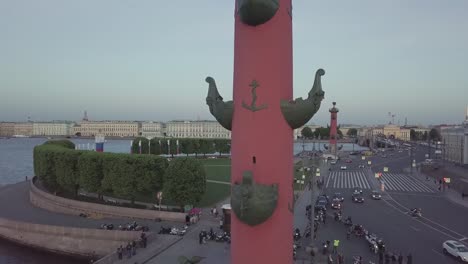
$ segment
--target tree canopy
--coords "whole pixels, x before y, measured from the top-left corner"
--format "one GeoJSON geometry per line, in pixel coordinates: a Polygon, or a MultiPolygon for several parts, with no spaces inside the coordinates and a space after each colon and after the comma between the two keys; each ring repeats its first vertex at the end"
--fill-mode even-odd
{"type": "Polygon", "coordinates": [[[182,208],[186,205],[194,205],[200,201],[206,189],[206,176],[204,168],[201,162],[193,158],[180,158],[172,160],[166,171],[164,178],[164,196],[180,205],[182,208]]]}

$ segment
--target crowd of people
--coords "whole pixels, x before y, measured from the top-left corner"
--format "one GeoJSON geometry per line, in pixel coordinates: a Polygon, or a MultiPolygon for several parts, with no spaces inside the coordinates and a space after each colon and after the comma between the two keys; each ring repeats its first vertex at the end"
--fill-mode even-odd
{"type": "MultiPolygon", "coordinates": [[[[121,245],[121,246],[117,248],[117,256],[119,260],[121,260],[125,257],[129,259],[136,254],[137,243],[134,239],[133,241],[129,241],[126,246],[121,245]]],[[[147,244],[147,237],[146,235],[143,231],[140,236],[140,240],[139,240],[141,248],[146,248],[147,244]]]]}

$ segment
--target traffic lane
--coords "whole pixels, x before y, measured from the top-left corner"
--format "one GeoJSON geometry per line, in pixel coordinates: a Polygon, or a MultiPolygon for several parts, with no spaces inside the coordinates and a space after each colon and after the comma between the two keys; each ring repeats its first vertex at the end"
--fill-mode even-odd
{"type": "Polygon", "coordinates": [[[421,208],[422,210],[423,217],[428,219],[433,222],[434,225],[439,224],[459,234],[460,237],[456,237],[457,239],[468,238],[468,227],[467,223],[468,215],[468,210],[464,207],[451,202],[444,197],[439,195],[416,195],[397,193],[391,193],[392,198],[409,209],[414,208],[421,208]]]}
{"type": "MultiPolygon", "coordinates": [[[[343,209],[343,217],[351,216],[354,224],[361,224],[369,231],[384,239],[387,248],[389,252],[401,253],[406,256],[409,252],[413,255],[414,263],[440,264],[441,263],[456,263],[440,254],[441,250],[441,243],[449,238],[415,221],[409,216],[394,209],[381,200],[370,200],[368,195],[365,194],[366,199],[364,204],[355,204],[350,201],[351,193],[347,193],[346,200],[343,209]]],[[[363,237],[361,243],[367,243],[363,237]]]]}

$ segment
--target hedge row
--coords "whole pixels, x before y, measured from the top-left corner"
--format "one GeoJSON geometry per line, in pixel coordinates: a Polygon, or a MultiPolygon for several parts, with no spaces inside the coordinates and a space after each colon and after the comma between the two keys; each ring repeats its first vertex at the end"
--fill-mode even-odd
{"type": "Polygon", "coordinates": [[[124,197],[133,201],[137,194],[152,194],[162,189],[164,182],[164,174],[169,165],[167,159],[159,156],[139,155],[135,155],[116,153],[99,153],[92,151],[75,150],[73,143],[67,140],[61,141],[49,141],[34,148],[34,169],[35,175],[39,177],[46,187],[51,191],[72,193],[76,195],[79,189],[100,194],[104,193],[112,193],[120,197],[124,197]]]}
{"type": "Polygon", "coordinates": [[[133,140],[132,149],[132,153],[140,154],[140,141],[141,143],[141,154],[153,154],[158,155],[165,154],[187,154],[185,155],[194,154],[196,155],[201,154],[205,155],[217,152],[220,154],[224,153],[226,154],[230,153],[230,140],[226,139],[201,139],[185,138],[179,139],[169,138],[153,138],[149,140],[143,137],[139,137],[133,140]],[[177,140],[179,144],[178,153],[177,153],[177,140]]]}

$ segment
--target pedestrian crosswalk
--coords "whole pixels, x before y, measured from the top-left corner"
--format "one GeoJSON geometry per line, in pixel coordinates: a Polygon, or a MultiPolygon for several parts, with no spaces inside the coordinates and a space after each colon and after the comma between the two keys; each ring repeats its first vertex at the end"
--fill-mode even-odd
{"type": "Polygon", "coordinates": [[[434,192],[434,190],[430,188],[421,182],[414,179],[407,175],[394,173],[383,173],[382,176],[381,182],[384,182],[384,186],[385,190],[390,191],[395,191],[416,192],[434,192]]]}
{"type": "Polygon", "coordinates": [[[334,171],[329,174],[326,185],[326,188],[354,188],[358,187],[364,189],[371,189],[371,185],[368,181],[364,171],[334,171]]]}

